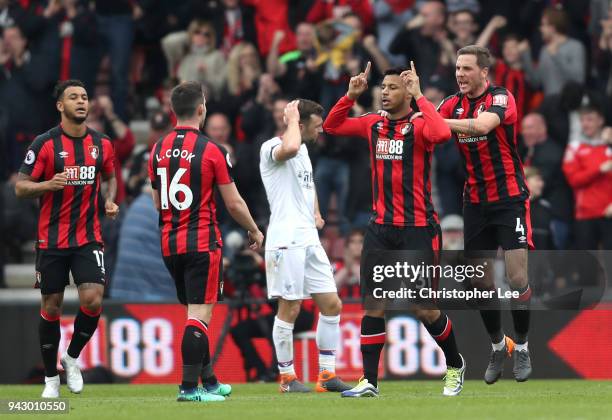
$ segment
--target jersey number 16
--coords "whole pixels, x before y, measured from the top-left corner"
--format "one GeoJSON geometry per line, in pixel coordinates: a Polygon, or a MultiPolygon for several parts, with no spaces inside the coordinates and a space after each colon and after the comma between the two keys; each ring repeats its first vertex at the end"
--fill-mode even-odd
{"type": "Polygon", "coordinates": [[[161,183],[160,188],[160,193],[161,209],[165,210],[169,209],[169,201],[173,207],[179,210],[183,210],[188,208],[191,206],[193,199],[193,194],[189,187],[185,184],[180,183],[180,179],[187,170],[184,168],[180,168],[177,170],[168,187],[168,175],[167,168],[159,167],[157,170],[157,174],[160,178],[161,183]],[[178,196],[179,192],[183,193],[183,200],[179,201],[178,196]]]}

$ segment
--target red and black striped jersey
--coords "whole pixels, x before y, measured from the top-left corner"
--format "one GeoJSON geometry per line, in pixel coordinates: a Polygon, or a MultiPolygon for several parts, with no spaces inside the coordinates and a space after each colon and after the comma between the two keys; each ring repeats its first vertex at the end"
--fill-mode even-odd
{"type": "Polygon", "coordinates": [[[490,203],[516,199],[525,200],[529,195],[523,170],[523,165],[518,152],[517,143],[517,110],[514,97],[506,88],[488,85],[486,90],[481,96],[469,99],[466,95],[459,93],[448,97],[439,105],[438,110],[444,119],[459,119],[476,118],[483,112],[491,112],[499,116],[501,124],[487,134],[480,135],[454,134],[461,152],[466,172],[466,180],[464,192],[464,201],[472,203],[490,203]]]}
{"type": "Polygon", "coordinates": [[[397,226],[425,226],[438,224],[438,218],[431,199],[431,162],[434,145],[450,139],[451,135],[450,129],[426,98],[422,97],[416,102],[423,115],[411,121],[412,113],[398,120],[394,120],[375,114],[368,114],[355,118],[346,117],[355,102],[344,95],[332,108],[324,123],[324,130],[333,135],[356,136],[366,138],[369,144],[372,178],[374,223],[397,226]]]}
{"type": "Polygon", "coordinates": [[[62,190],[43,194],[40,198],[40,210],[38,228],[37,247],[41,249],[60,249],[80,247],[92,242],[102,243],[100,224],[100,213],[105,205],[101,193],[101,174],[108,175],[114,174],[114,149],[109,139],[95,130],[88,128],[85,136],[77,138],[69,136],[62,129],[60,125],[35,138],[31,144],[19,172],[31,177],[35,181],[48,181],[57,173],[67,172],[67,184],[62,190]]]}
{"type": "Polygon", "coordinates": [[[183,254],[191,252],[204,252],[216,249],[222,245],[221,236],[216,217],[216,205],[214,197],[214,186],[233,182],[229,155],[223,147],[211,141],[197,130],[189,127],[176,127],[173,131],[157,142],[152,150],[149,162],[149,176],[159,198],[160,208],[161,247],[164,256],[183,254]]]}
{"type": "Polygon", "coordinates": [[[503,60],[498,60],[498,62],[495,66],[495,85],[505,87],[510,92],[512,92],[516,102],[517,112],[517,120],[519,123],[517,126],[517,132],[520,133],[521,128],[520,123],[522,120],[530,100],[532,93],[527,83],[525,73],[525,71],[509,67],[503,60]]]}

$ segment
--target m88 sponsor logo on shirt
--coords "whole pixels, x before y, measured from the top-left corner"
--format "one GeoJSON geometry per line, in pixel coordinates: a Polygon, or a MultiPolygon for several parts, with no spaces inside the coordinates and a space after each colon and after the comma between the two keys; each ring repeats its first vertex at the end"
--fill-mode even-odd
{"type": "Polygon", "coordinates": [[[383,138],[378,138],[376,145],[376,159],[389,160],[403,160],[404,141],[395,139],[383,138]]]}
{"type": "Polygon", "coordinates": [[[65,166],[64,170],[67,176],[67,185],[79,186],[82,185],[90,185],[94,183],[96,175],[96,166],[65,166]]]}
{"type": "Polygon", "coordinates": [[[474,136],[468,134],[458,133],[457,134],[457,139],[459,143],[474,143],[488,140],[488,135],[474,136]]]}

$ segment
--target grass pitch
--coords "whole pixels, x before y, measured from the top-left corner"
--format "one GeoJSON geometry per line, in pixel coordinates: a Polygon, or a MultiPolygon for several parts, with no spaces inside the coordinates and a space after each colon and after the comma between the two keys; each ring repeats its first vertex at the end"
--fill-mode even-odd
{"type": "MultiPolygon", "coordinates": [[[[540,419],[599,419],[612,418],[612,381],[554,380],[534,380],[519,384],[512,380],[503,380],[489,387],[483,381],[467,381],[463,393],[457,398],[441,397],[442,381],[381,381],[381,398],[343,399],[337,394],[279,394],[275,384],[235,384],[232,396],[223,403],[176,403],[175,398],[178,387],[170,385],[86,385],[83,393],[79,395],[70,394],[66,386],[62,385],[62,396],[70,401],[70,414],[55,415],[71,419],[129,419],[138,420],[161,419],[176,420],[205,418],[210,420],[225,419],[356,419],[378,420],[405,419],[510,419],[515,420],[540,419]]],[[[43,386],[4,386],[0,387],[0,399],[38,399],[43,386]]],[[[34,416],[22,415],[20,419],[34,416]]]]}

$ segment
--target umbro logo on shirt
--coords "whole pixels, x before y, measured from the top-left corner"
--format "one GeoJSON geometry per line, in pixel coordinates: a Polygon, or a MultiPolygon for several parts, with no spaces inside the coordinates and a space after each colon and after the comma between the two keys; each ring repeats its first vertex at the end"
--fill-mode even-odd
{"type": "Polygon", "coordinates": [[[59,153],[59,155],[60,157],[65,159],[66,158],[69,156],[69,153],[65,151],[63,151],[59,153]]]}

